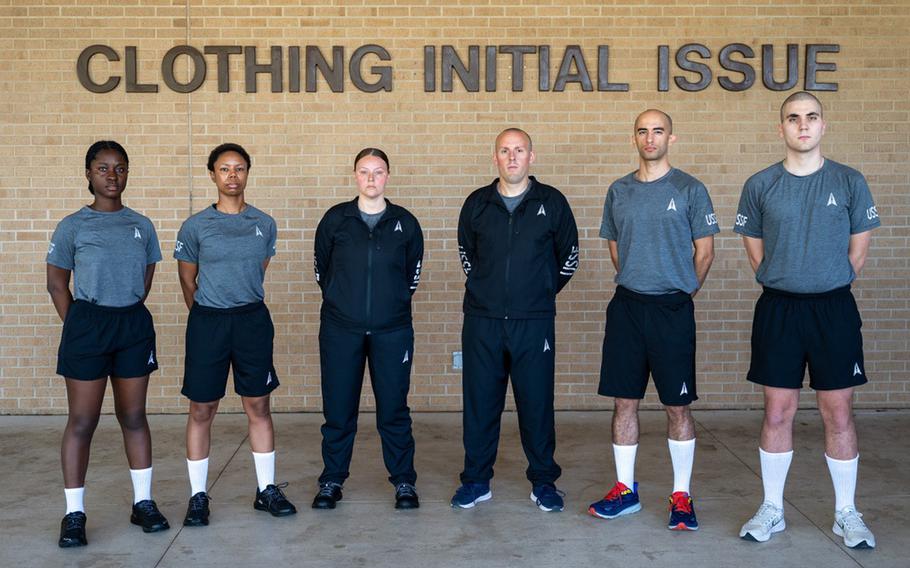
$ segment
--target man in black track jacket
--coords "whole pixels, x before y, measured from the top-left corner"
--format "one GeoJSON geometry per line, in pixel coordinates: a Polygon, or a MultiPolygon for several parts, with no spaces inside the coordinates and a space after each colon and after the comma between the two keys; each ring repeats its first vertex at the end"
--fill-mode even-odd
{"type": "Polygon", "coordinates": [[[522,445],[529,462],[526,474],[532,485],[531,499],[544,511],[562,511],[563,500],[554,483],[562,471],[554,459],[555,433],[554,421],[555,295],[568,283],[578,266],[578,235],[574,217],[564,194],[527,174],[535,158],[530,137],[524,131],[510,127],[497,136],[493,157],[500,176],[489,185],[473,192],[464,203],[459,219],[458,234],[459,253],[467,279],[463,308],[463,379],[465,468],[461,475],[461,485],[452,500],[452,507],[469,508],[492,497],[490,489],[508,380],[511,376],[518,414],[522,445]]]}

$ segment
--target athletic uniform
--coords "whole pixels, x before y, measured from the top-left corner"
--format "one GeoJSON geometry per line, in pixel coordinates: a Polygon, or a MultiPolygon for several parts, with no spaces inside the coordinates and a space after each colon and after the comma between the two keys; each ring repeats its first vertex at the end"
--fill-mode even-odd
{"type": "Polygon", "coordinates": [[[128,378],[145,376],[158,368],[153,319],[143,302],[145,295],[145,276],[148,265],[156,263],[162,258],[154,225],[148,218],[126,207],[114,212],[103,212],[84,207],[60,221],[51,239],[46,260],[48,264],[73,272],[74,303],[70,306],[65,319],[58,355],[57,373],[69,378],[91,380],[109,376],[128,378]]]}
{"type": "Polygon", "coordinates": [[[734,229],[739,234],[763,240],[764,256],[755,276],[764,289],[756,305],[752,334],[752,354],[748,380],[762,385],[785,388],[801,388],[807,362],[811,387],[819,391],[847,388],[867,382],[864,368],[860,317],[849,286],[856,276],[848,257],[850,236],[877,228],[881,223],[866,181],[860,172],[826,158],[820,170],[806,176],[792,175],[779,162],[750,177],[744,185],[734,229]]]}
{"type": "Polygon", "coordinates": [[[562,473],[554,459],[555,443],[554,409],[555,321],[555,297],[574,274],[578,265],[578,238],[575,220],[566,198],[557,189],[541,183],[532,176],[523,197],[503,198],[497,189],[498,180],[473,192],[465,201],[460,214],[458,229],[458,242],[462,265],[467,277],[463,307],[464,321],[462,336],[464,369],[463,374],[465,466],[460,478],[463,484],[484,484],[492,478],[508,381],[511,377],[518,413],[522,445],[528,460],[527,477],[536,486],[553,483],[562,473]]]}
{"type": "Polygon", "coordinates": [[[393,485],[415,483],[414,446],[407,396],[409,390],[414,338],[411,310],[411,298],[419,283],[423,250],[423,235],[417,219],[405,209],[387,201],[383,213],[370,215],[360,212],[357,198],[328,209],[318,225],[315,238],[315,274],[323,296],[319,337],[324,423],[321,430],[324,468],[318,483],[342,484],[348,476],[355,435],[364,370],[367,360],[377,408],[377,424],[382,444],[384,462],[393,485]]]}
{"type": "Polygon", "coordinates": [[[239,214],[223,214],[213,205],[188,218],[179,230],[173,258],[198,265],[197,287],[187,323],[184,383],[182,393],[194,402],[209,402],[221,399],[225,394],[229,368],[233,369],[235,392],[241,396],[256,397],[267,395],[280,384],[273,363],[274,329],[269,312],[263,301],[264,263],[276,253],[277,228],[273,217],[248,204],[239,214]]]}
{"type": "Polygon", "coordinates": [[[699,286],[693,263],[693,241],[720,232],[707,188],[700,181],[680,170],[673,168],[658,180],[647,182],[637,180],[633,172],[611,184],[605,200],[600,237],[617,242],[620,269],[615,276],[616,292],[608,306],[603,347],[599,394],[612,397],[639,399],[644,398],[649,374],[653,377],[662,404],[674,406],[686,405],[697,399],[695,379],[695,332],[694,305],[691,295],[699,286]]]}

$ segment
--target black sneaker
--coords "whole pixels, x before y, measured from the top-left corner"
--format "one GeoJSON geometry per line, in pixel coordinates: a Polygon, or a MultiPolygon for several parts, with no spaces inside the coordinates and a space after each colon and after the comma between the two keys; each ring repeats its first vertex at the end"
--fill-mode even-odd
{"type": "Polygon", "coordinates": [[[404,482],[398,484],[396,487],[395,498],[395,509],[414,509],[419,508],[419,501],[416,489],[413,484],[404,482]]]}
{"type": "Polygon", "coordinates": [[[60,537],[58,543],[59,547],[64,548],[84,546],[88,544],[87,542],[85,529],[86,523],[86,516],[84,512],[78,511],[66,514],[61,521],[60,537]]]}
{"type": "Polygon", "coordinates": [[[334,509],[338,501],[342,500],[342,485],[334,482],[324,482],[320,484],[320,488],[312,503],[312,508],[317,509],[334,509]]]}
{"type": "Polygon", "coordinates": [[[286,516],[296,514],[296,507],[287,500],[281,489],[287,486],[287,482],[278,485],[270,484],[261,493],[257,487],[256,497],[253,505],[256,510],[267,511],[273,516],[278,517],[286,516]]]}
{"type": "Polygon", "coordinates": [[[209,523],[209,503],[210,499],[206,492],[198,492],[190,498],[187,509],[185,518],[183,522],[183,526],[207,526],[209,523]]]}
{"type": "Polygon", "coordinates": [[[160,513],[154,500],[144,500],[137,503],[132,506],[131,523],[142,527],[143,532],[149,533],[162,531],[169,529],[169,524],[165,517],[160,513]]]}

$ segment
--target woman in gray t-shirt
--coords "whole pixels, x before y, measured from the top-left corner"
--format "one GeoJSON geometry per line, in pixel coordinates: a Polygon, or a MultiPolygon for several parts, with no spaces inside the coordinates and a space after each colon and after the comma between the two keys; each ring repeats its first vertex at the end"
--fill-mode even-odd
{"type": "Polygon", "coordinates": [[[151,498],[152,457],[150,433],[146,417],[146,396],[150,373],[158,368],[152,316],[143,304],[151,286],[155,265],[161,258],[156,232],[148,218],[124,206],[121,199],[128,179],[128,155],[121,145],[112,141],[98,141],[91,145],[85,157],[85,173],[94,202],[63,219],[54,231],[47,253],[47,286],[57,313],[64,322],[57,363],[57,373],[65,377],[68,405],[68,419],[63,437],[61,455],[66,501],[66,514],[61,523],[59,547],[86,546],[86,517],[83,506],[84,484],[93,434],[99,419],[108,376],[112,384],[116,414],[122,430],[134,491],[131,522],[141,526],[145,532],[157,532],[170,527],[151,498]],[[68,287],[73,276],[73,291],[68,287]]]}

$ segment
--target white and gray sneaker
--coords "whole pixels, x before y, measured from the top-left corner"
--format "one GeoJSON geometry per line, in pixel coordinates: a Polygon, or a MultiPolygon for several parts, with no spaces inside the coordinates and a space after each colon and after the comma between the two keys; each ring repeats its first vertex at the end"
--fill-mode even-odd
{"type": "Polygon", "coordinates": [[[847,507],[835,513],[835,521],[832,528],[833,532],[838,536],[843,537],[845,545],[850,548],[875,548],[875,538],[862,519],[862,514],[851,507],[847,507]]]}
{"type": "Polygon", "coordinates": [[[739,536],[744,539],[759,542],[763,542],[768,541],[772,534],[785,530],[786,526],[783,514],[783,509],[777,507],[773,504],[767,501],[762,503],[755,515],[742,526],[739,536]]]}

